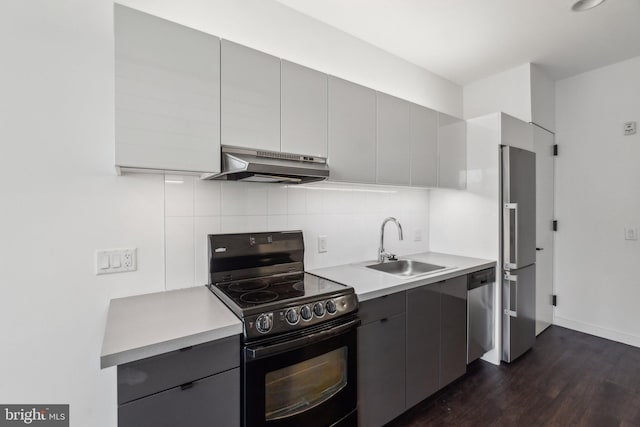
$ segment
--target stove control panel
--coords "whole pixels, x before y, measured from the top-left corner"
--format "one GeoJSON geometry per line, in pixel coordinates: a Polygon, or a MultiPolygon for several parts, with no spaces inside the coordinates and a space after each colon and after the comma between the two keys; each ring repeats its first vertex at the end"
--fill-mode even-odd
{"type": "Polygon", "coordinates": [[[256,315],[245,317],[245,336],[248,338],[260,337],[266,335],[273,335],[291,331],[328,321],[339,316],[357,311],[358,304],[356,294],[348,294],[328,299],[312,302],[306,304],[286,307],[272,312],[266,312],[256,315]]]}

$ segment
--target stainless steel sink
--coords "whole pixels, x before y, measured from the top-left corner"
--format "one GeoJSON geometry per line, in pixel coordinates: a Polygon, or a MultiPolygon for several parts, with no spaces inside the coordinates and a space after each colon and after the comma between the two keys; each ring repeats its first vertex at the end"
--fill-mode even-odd
{"type": "Polygon", "coordinates": [[[391,261],[369,265],[365,267],[383,272],[406,277],[414,276],[437,271],[444,269],[447,267],[410,260],[399,260],[397,261],[391,261]]]}

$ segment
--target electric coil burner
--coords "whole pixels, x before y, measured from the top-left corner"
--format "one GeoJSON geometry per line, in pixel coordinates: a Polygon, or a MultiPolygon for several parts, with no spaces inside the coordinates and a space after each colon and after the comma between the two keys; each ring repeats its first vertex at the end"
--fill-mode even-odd
{"type": "Polygon", "coordinates": [[[304,272],[304,244],[301,230],[286,232],[209,235],[209,288],[243,321],[242,382],[242,417],[244,426],[357,426],[357,398],[356,385],[358,304],[353,288],[304,272]]]}

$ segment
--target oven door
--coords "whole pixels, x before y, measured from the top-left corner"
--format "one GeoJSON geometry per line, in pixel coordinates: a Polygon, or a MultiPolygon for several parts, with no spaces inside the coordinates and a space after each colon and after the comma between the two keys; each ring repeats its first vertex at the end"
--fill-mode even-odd
{"type": "Polygon", "coordinates": [[[244,350],[243,395],[243,421],[245,426],[281,426],[355,426],[357,422],[357,327],[360,322],[356,317],[344,321],[337,320],[325,326],[315,328],[282,338],[247,344],[244,350]]]}

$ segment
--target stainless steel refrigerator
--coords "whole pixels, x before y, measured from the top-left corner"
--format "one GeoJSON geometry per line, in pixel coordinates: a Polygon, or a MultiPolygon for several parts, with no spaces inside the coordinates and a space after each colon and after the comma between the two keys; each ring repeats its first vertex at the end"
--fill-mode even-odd
{"type": "Polygon", "coordinates": [[[535,290],[536,230],[536,176],[535,153],[515,147],[503,146],[501,150],[502,168],[502,235],[502,302],[503,309],[502,324],[502,361],[512,362],[533,346],[535,342],[535,331],[536,299],[535,290]]]}

